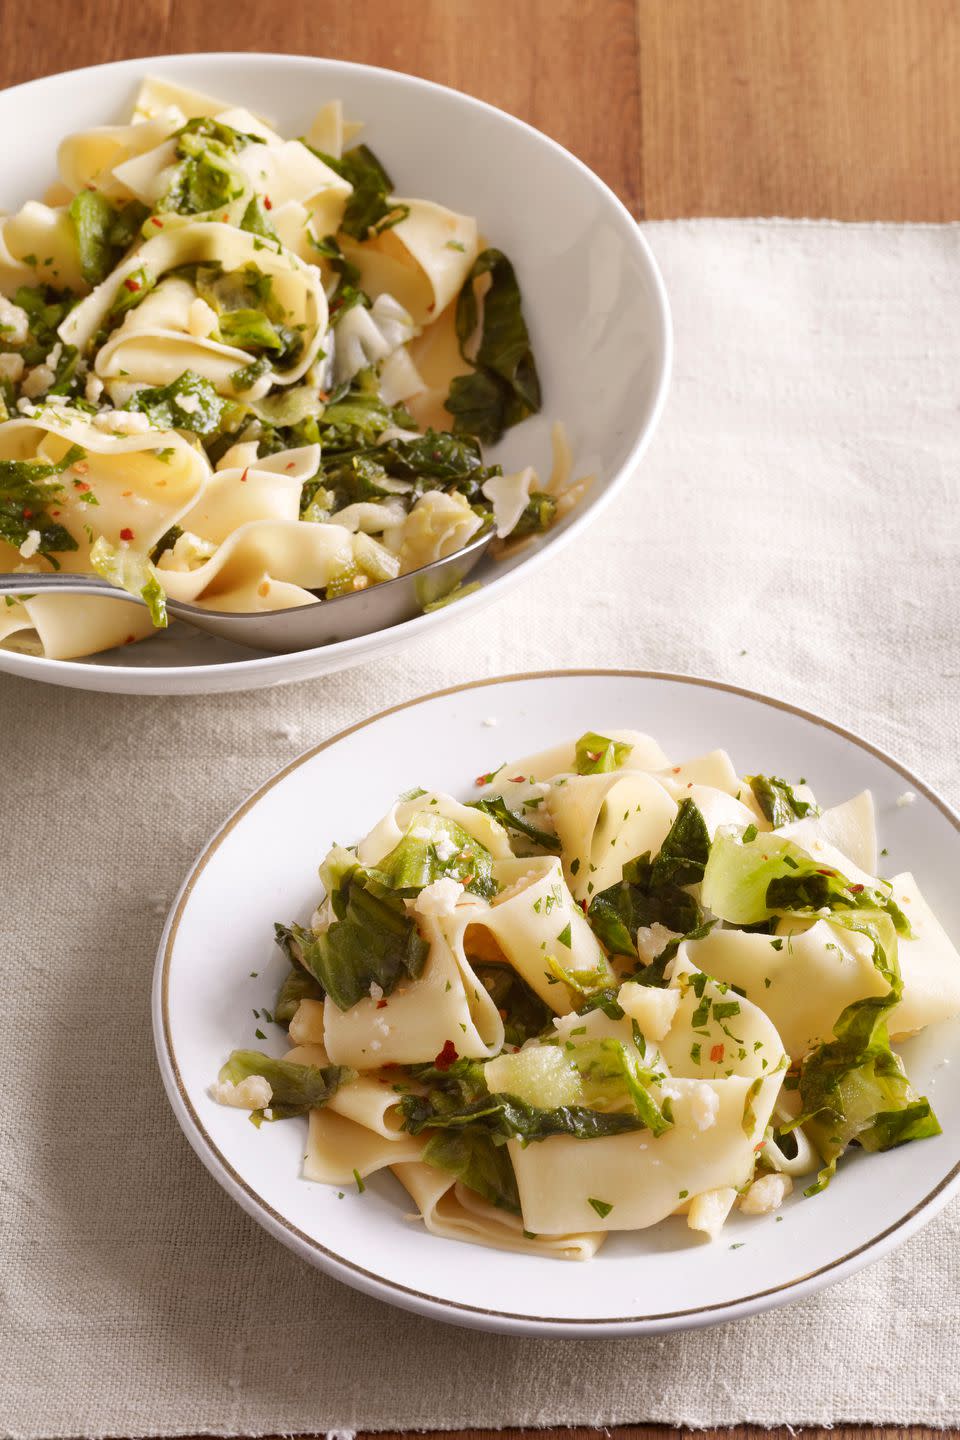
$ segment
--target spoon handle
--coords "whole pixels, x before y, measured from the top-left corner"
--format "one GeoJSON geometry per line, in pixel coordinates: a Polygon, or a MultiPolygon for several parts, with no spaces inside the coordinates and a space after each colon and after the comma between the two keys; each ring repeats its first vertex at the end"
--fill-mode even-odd
{"type": "Polygon", "coordinates": [[[96,576],[58,573],[0,573],[0,595],[23,595],[31,597],[37,594],[80,594],[140,603],[138,598],[96,576]]]}

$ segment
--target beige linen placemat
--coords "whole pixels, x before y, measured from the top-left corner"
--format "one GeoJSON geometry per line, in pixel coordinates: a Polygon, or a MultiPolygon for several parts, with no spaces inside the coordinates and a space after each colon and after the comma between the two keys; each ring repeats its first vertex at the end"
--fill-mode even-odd
{"type": "Polygon", "coordinates": [[[661,432],[635,481],[581,542],[496,606],[401,654],[328,680],[253,695],[187,699],[121,699],[0,679],[3,815],[0,1095],[0,1431],[16,1436],[276,1433],[348,1428],[632,1422],[960,1422],[960,1207],[956,1204],[889,1259],[813,1299],[749,1320],[659,1339],[575,1342],[492,1337],[427,1322],[362,1297],[297,1260],[234,1205],[201,1167],[169,1113],[154,1061],[149,1022],[150,977],[164,912],[197,850],[243,797],[296,753],[364,715],[436,687],[501,672],[584,664],[684,670],[755,687],[823,712],[893,751],[954,802],[958,801],[958,405],[960,401],[960,229],[696,222],[648,227],[675,309],[677,356],[673,391],[661,432]]]}

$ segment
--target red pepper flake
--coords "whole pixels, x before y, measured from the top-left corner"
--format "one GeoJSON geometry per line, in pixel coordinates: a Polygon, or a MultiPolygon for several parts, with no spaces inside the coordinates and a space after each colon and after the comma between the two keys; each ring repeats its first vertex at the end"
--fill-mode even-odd
{"type": "Polygon", "coordinates": [[[289,470],[295,468],[295,462],[287,462],[284,469],[289,470]]]}
{"type": "Polygon", "coordinates": [[[59,518],[61,511],[57,510],[51,510],[50,513],[53,518],[59,518]]]}
{"type": "Polygon", "coordinates": [[[724,1057],[725,1048],[723,1042],[713,1046],[710,1052],[710,1060],[714,1063],[721,1063],[724,1057]]]}
{"type": "Polygon", "coordinates": [[[755,1152],[760,1153],[763,1149],[766,1141],[761,1141],[754,1146],[755,1152]]]}
{"type": "Polygon", "coordinates": [[[130,277],[123,282],[126,289],[133,293],[137,292],[142,288],[140,282],[130,277]]]}
{"type": "Polygon", "coordinates": [[[508,777],[508,783],[515,783],[520,784],[525,783],[525,777],[521,776],[512,777],[508,777]]]}
{"type": "Polygon", "coordinates": [[[128,644],[135,643],[136,638],[133,634],[129,634],[125,639],[123,643],[128,644]]]}
{"type": "Polygon", "coordinates": [[[32,518],[33,514],[32,510],[25,507],[22,511],[22,518],[27,519],[32,518]]]}
{"type": "Polygon", "coordinates": [[[862,893],[864,889],[864,884],[852,884],[849,888],[852,893],[857,894],[862,893]]]}
{"type": "Polygon", "coordinates": [[[151,217],[151,224],[158,228],[162,228],[163,224],[162,220],[156,217],[151,217]]]}
{"type": "Polygon", "coordinates": [[[836,872],[829,868],[820,868],[815,872],[828,877],[834,876],[836,872]]]}
{"type": "Polygon", "coordinates": [[[73,482],[74,487],[78,492],[85,493],[89,492],[91,488],[90,484],[84,480],[75,479],[73,482]]]}
{"type": "Polygon", "coordinates": [[[125,527],[120,530],[120,540],[128,542],[133,541],[134,537],[134,531],[128,527],[125,527]]]}
{"type": "Polygon", "coordinates": [[[245,483],[247,479],[248,475],[248,468],[245,468],[242,473],[240,479],[240,483],[245,483]]]}
{"type": "Polygon", "coordinates": [[[586,899],[581,899],[580,904],[585,914],[588,912],[588,903],[586,899]]]}
{"type": "Polygon", "coordinates": [[[260,596],[265,598],[269,593],[269,581],[263,581],[258,587],[257,592],[260,596]]]}
{"type": "Polygon", "coordinates": [[[270,210],[273,208],[272,203],[269,196],[264,195],[264,207],[266,210],[270,210]]]}
{"type": "Polygon", "coordinates": [[[376,1008],[379,1009],[386,1008],[388,1001],[382,998],[376,1002],[376,1008]]]}
{"type": "Polygon", "coordinates": [[[671,773],[678,774],[681,770],[681,766],[674,766],[671,773]]]}
{"type": "Polygon", "coordinates": [[[132,490],[128,490],[121,493],[121,498],[129,498],[132,494],[132,490]]]}
{"type": "Polygon", "coordinates": [[[447,1039],[439,1053],[435,1058],[434,1063],[435,1068],[440,1071],[444,1071],[449,1070],[458,1058],[458,1053],[452,1041],[447,1039]]]}

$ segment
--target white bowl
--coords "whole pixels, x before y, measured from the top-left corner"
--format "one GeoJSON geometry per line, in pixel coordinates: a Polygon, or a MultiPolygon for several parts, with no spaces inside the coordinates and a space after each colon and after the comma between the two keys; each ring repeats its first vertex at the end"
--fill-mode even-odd
{"type": "MultiPolygon", "coordinates": [[[[231,1049],[257,1043],[252,1015],[272,1003],[287,966],[273,942],[273,920],[307,919],[318,898],[317,866],[332,842],[351,843],[377,821],[398,793],[414,783],[472,795],[472,776],[586,730],[637,726],[657,736],[677,761],[723,745],[741,768],[810,779],[822,804],[834,804],[868,787],[874,795],[886,874],[910,869],[953,941],[960,942],[960,817],[896,761],[837,726],[794,707],[717,682],[634,672],[569,671],[485,681],[435,693],[362,721],[297,759],[267,783],[228,820],[197,860],[167,920],[155,971],[152,1017],[160,1067],[173,1111],[198,1156],[230,1196],[295,1253],[346,1283],[390,1303],[440,1319],[490,1330],[556,1336],[648,1334],[731,1320],[807,1296],[881,1257],[921,1228],[960,1188],[960,1092],[951,1079],[960,1046],[960,1019],[941,1023],[899,1046],[917,1091],[930,1097],[943,1128],[942,1135],[881,1154],[850,1153],[826,1193],[807,1199],[797,1189],[776,1217],[733,1216],[715,1244],[706,1243],[675,1216],[645,1231],[612,1235],[594,1261],[584,1264],[490,1250],[432,1236],[403,1218],[413,1207],[397,1181],[385,1171],[369,1178],[363,1195],[310,1182],[300,1176],[306,1126],[302,1118],[254,1129],[244,1112],[214,1104],[208,1088],[231,1049]],[[909,788],[916,803],[896,803],[909,788]]],[[[266,1047],[281,1054],[287,1037],[268,1023],[266,1047]]]]}
{"type": "Polygon", "coordinates": [[[122,693],[193,693],[241,690],[315,677],[396,647],[485,605],[535,568],[546,556],[575,537],[630,478],[654,431],[667,392],[672,344],[668,304],[660,274],[636,223],[615,195],[581,162],[546,136],[487,104],[418,78],[345,62],[279,55],[211,54],[129,60],[56,75],[0,92],[0,129],[18,140],[6,148],[0,178],[0,209],[9,210],[42,193],[55,176],[56,145],[68,132],[128,117],[140,78],[150,72],[219,96],[271,117],[285,135],[301,134],[323,101],[340,97],[351,117],[365,122],[364,137],[381,158],[399,189],[478,216],[483,236],[510,255],[517,270],[543,388],[544,411],[513,430],[490,454],[508,468],[532,463],[543,473],[550,471],[550,423],[561,419],[568,429],[578,474],[595,473],[597,481],[571,515],[515,556],[488,560],[474,573],[482,588],[455,605],[377,633],[300,653],[272,656],[242,649],[176,625],[141,645],[123,647],[85,661],[57,661],[0,650],[0,670],[72,687],[122,693]]]}

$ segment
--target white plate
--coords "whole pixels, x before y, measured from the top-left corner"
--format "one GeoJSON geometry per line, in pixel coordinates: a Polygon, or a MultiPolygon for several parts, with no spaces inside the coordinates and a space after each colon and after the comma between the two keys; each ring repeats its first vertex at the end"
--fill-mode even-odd
{"type": "Polygon", "coordinates": [[[567,425],[578,474],[596,474],[597,480],[573,514],[511,558],[487,559],[474,575],[483,586],[456,605],[365,637],[290,655],[267,656],[174,625],[162,635],[81,662],[55,661],[0,650],[0,670],[72,687],[120,693],[208,693],[256,688],[326,674],[400,645],[486,605],[583,529],[631,476],[655,429],[667,391],[672,345],[668,304],[659,271],[632,217],[612,192],[574,156],[531,127],[480,101],[414,77],[350,63],[284,55],[209,54],[124,61],[49,77],[0,93],[0,131],[17,137],[17,145],[6,147],[0,172],[0,212],[41,195],[54,176],[57,144],[68,132],[125,119],[142,76],[151,72],[241,104],[273,118],[284,135],[301,134],[323,100],[341,98],[350,117],[366,122],[363,137],[380,155],[401,193],[417,194],[479,217],[482,233],[511,257],[517,269],[543,387],[544,412],[514,429],[489,455],[509,469],[533,463],[543,475],[550,469],[550,424],[559,419],[567,425]]]}
{"type": "MultiPolygon", "coordinates": [[[[672,1218],[648,1231],[611,1236],[594,1261],[582,1264],[508,1254],[433,1237],[404,1219],[412,1202],[389,1173],[373,1176],[360,1196],[300,1179],[306,1125],[298,1119],[254,1129],[245,1113],[215,1105],[206,1091],[230,1050],[254,1042],[252,1010],[271,1005],[286,966],[272,942],[273,920],[307,919],[318,896],[317,866],[332,841],[353,842],[380,817],[399,792],[418,784],[470,795],[473,776],[567,736],[622,726],[650,731],[677,760],[723,745],[743,769],[810,779],[822,803],[833,804],[869,786],[875,796],[887,874],[910,868],[955,942],[960,935],[960,819],[918,779],[872,746],[834,725],[779,702],[709,681],[632,672],[576,671],[493,680],[437,693],[360,723],[288,765],[235,813],[200,856],[168,919],[157,961],[152,1009],[162,1076],[177,1118],[205,1166],[244,1209],[301,1256],[358,1289],[429,1316],[487,1329],[549,1335],[639,1334],[709,1324],[786,1303],[839,1280],[893,1248],[926,1223],[960,1186],[960,1093],[948,1083],[945,1061],[958,1053],[960,1023],[940,1024],[902,1047],[912,1080],[935,1104],[944,1134],[882,1155],[850,1154],[829,1190],[815,1198],[790,1197],[779,1221],[735,1215],[713,1245],[693,1236],[683,1219],[672,1218]],[[895,804],[907,788],[917,796],[910,807],[895,804]]],[[[283,1054],[282,1031],[271,1046],[283,1054]]]]}

